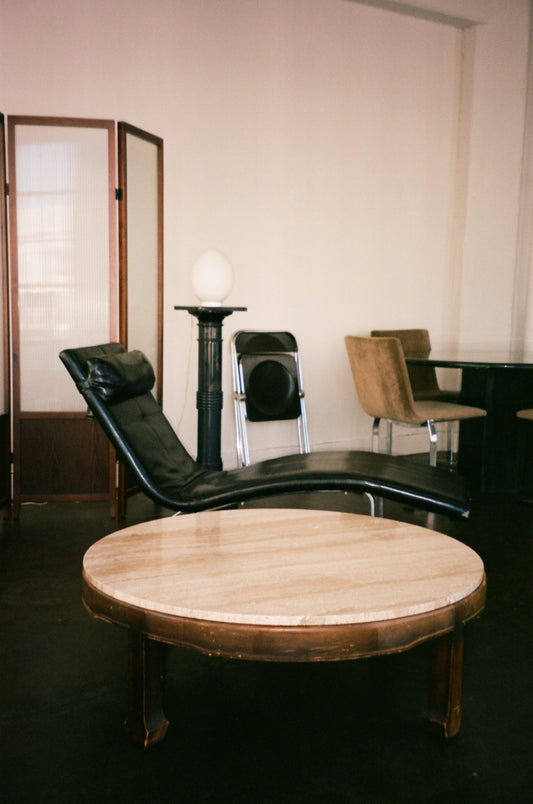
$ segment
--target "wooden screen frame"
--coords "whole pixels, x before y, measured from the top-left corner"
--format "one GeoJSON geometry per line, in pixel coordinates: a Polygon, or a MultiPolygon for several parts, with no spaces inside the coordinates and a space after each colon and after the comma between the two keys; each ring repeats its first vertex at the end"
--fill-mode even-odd
{"type": "MultiPolygon", "coordinates": [[[[162,406],[163,384],[163,265],[164,261],[163,246],[164,159],[163,142],[161,138],[125,122],[118,122],[118,128],[119,244],[119,322],[120,342],[128,349],[128,236],[128,160],[127,135],[134,136],[157,147],[157,358],[155,396],[162,406]]],[[[126,513],[127,497],[139,490],[135,482],[123,463],[119,461],[118,482],[118,512],[121,517],[126,513]]]]}
{"type": "Polygon", "coordinates": [[[4,363],[4,397],[3,401],[4,413],[0,414],[0,505],[3,509],[5,517],[9,515],[11,500],[11,414],[9,331],[9,272],[8,249],[8,227],[6,194],[7,190],[5,116],[0,112],[0,205],[1,227],[2,233],[0,246],[1,250],[1,263],[2,303],[4,322],[1,347],[3,351],[4,363]]]}
{"type": "Polygon", "coordinates": [[[128,183],[127,134],[131,135],[154,145],[157,149],[157,276],[157,317],[157,371],[156,397],[162,405],[163,341],[163,230],[164,226],[163,211],[164,182],[163,175],[164,166],[163,139],[125,122],[118,122],[118,172],[119,194],[119,324],[120,342],[128,349],[128,254],[127,229],[128,183]]]}
{"type": "MultiPolygon", "coordinates": [[[[116,481],[114,468],[116,460],[114,451],[110,448],[94,420],[85,422],[85,413],[72,412],[44,413],[40,416],[34,412],[25,414],[21,409],[20,329],[18,274],[18,239],[16,197],[16,127],[22,125],[85,128],[98,128],[107,131],[108,159],[109,281],[109,340],[116,340],[118,325],[117,317],[118,295],[115,179],[116,175],[115,122],[108,120],[77,118],[63,118],[32,116],[8,116],[8,162],[10,181],[10,193],[9,197],[11,266],[12,387],[13,401],[12,411],[13,423],[13,512],[17,518],[21,502],[49,500],[65,501],[70,500],[108,500],[112,516],[115,512],[116,481]],[[21,483],[21,430],[26,420],[30,422],[40,418],[44,423],[43,427],[48,428],[48,438],[56,438],[53,422],[79,420],[79,424],[87,434],[87,445],[90,450],[98,441],[102,450],[104,443],[107,454],[108,474],[106,490],[77,492],[73,491],[25,491],[21,483]]],[[[74,443],[74,449],[80,449],[79,443],[74,443]]]]}

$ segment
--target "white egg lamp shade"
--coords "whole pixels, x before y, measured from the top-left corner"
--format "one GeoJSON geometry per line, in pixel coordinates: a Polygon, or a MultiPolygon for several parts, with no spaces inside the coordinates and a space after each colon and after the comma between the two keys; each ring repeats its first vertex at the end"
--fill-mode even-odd
{"type": "Polygon", "coordinates": [[[232,265],[225,255],[219,249],[208,249],[199,256],[192,268],[191,281],[193,291],[203,307],[210,307],[220,306],[232,289],[234,278],[234,273],[232,265]]]}

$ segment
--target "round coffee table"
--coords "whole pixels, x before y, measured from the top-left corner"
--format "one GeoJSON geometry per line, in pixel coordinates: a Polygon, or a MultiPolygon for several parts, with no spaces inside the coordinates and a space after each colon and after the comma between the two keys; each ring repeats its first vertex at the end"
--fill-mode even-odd
{"type": "Polygon", "coordinates": [[[165,644],[187,646],[211,655],[253,660],[304,662],[346,660],[403,651],[427,640],[434,639],[430,703],[426,718],[449,737],[457,733],[460,726],[464,624],[484,609],[486,583],[483,562],[473,550],[454,539],[419,526],[360,515],[303,509],[237,509],[173,517],[152,521],[115,532],[93,545],[85,555],[83,565],[83,600],[92,615],[129,628],[129,698],[127,727],[133,739],[146,747],[163,739],[169,724],[162,711],[165,644]]]}

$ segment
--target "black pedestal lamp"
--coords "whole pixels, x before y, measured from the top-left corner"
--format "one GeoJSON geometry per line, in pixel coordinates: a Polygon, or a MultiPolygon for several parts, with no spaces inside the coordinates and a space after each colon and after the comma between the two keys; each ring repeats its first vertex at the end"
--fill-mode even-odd
{"type": "Polygon", "coordinates": [[[209,249],[202,254],[194,264],[191,277],[193,290],[200,302],[200,306],[175,306],[175,310],[186,310],[198,320],[199,333],[198,340],[198,379],[197,402],[198,418],[197,441],[197,460],[205,467],[211,469],[222,469],[221,450],[221,412],[223,404],[222,383],[222,321],[236,311],[246,311],[247,307],[223,307],[222,303],[233,287],[233,268],[226,256],[217,249],[209,249]]]}

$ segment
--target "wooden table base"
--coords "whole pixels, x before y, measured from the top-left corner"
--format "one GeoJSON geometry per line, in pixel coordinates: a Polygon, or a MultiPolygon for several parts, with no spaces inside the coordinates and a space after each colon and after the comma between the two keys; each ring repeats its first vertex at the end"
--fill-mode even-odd
{"type": "MultiPolygon", "coordinates": [[[[128,715],[125,728],[134,743],[146,749],[162,741],[166,735],[169,723],[163,711],[164,665],[167,647],[136,632],[130,632],[129,638],[128,715]]],[[[430,692],[427,710],[422,713],[429,728],[447,738],[454,737],[460,731],[461,715],[463,640],[463,630],[461,626],[451,633],[435,639],[433,646],[430,680],[430,692]]]]}
{"type": "Polygon", "coordinates": [[[159,615],[147,616],[147,612],[130,606],[122,612],[115,602],[86,586],[84,590],[84,600],[91,613],[104,619],[129,625],[128,658],[128,713],[126,728],[133,741],[146,748],[164,740],[169,723],[163,712],[163,701],[165,677],[165,657],[168,644],[194,647],[206,654],[235,659],[294,662],[351,660],[401,652],[428,640],[433,639],[428,708],[423,715],[431,729],[448,738],[455,736],[460,730],[463,664],[464,623],[481,612],[484,605],[486,586],[484,581],[477,590],[459,603],[436,611],[390,621],[373,622],[354,625],[297,627],[253,626],[198,621],[159,615]],[[158,640],[138,629],[142,620],[149,630],[158,632],[158,640]]]}

